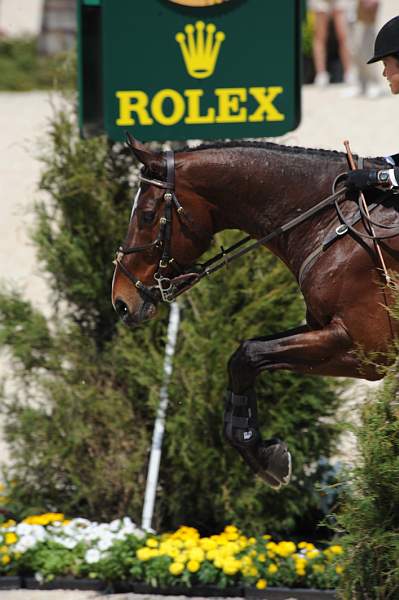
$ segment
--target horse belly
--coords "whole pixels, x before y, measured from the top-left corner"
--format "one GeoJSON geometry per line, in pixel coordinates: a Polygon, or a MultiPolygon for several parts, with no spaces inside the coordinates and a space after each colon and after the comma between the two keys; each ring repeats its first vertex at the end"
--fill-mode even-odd
{"type": "MultiPolygon", "coordinates": [[[[335,318],[339,318],[356,348],[360,348],[365,352],[387,352],[392,344],[392,336],[399,334],[399,326],[389,313],[387,307],[392,305],[394,301],[392,292],[384,284],[380,269],[376,268],[371,257],[365,250],[348,238],[351,243],[340,243],[340,247],[322,257],[311,271],[302,289],[309,314],[319,327],[323,327],[335,318]]],[[[398,264],[388,260],[388,268],[397,268],[398,264]]]]}

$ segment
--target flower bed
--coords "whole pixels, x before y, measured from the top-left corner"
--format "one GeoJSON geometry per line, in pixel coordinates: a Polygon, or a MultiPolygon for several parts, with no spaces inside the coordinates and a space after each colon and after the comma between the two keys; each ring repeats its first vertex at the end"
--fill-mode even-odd
{"type": "Polygon", "coordinates": [[[48,584],[56,578],[69,577],[100,581],[118,588],[143,584],[159,589],[202,588],[253,590],[260,592],[268,587],[332,589],[336,587],[342,569],[338,561],[343,549],[335,543],[322,550],[307,542],[273,541],[269,535],[245,536],[235,526],[229,525],[220,534],[202,538],[196,529],[183,526],[174,532],[157,535],[144,534],[128,517],[107,523],[95,523],[82,518],[66,520],[62,514],[51,513],[25,519],[20,523],[9,521],[0,526],[0,576],[33,576],[38,583],[48,584]]]}

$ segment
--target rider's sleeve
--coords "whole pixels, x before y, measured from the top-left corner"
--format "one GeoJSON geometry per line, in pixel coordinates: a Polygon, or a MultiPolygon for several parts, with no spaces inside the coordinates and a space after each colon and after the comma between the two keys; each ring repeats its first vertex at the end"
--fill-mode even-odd
{"type": "Polygon", "coordinates": [[[399,166],[399,153],[395,154],[393,154],[385,157],[385,160],[390,164],[394,166],[399,166]]]}
{"type": "Polygon", "coordinates": [[[389,174],[390,182],[393,188],[399,188],[399,167],[394,167],[394,168],[388,170],[389,174]]]}

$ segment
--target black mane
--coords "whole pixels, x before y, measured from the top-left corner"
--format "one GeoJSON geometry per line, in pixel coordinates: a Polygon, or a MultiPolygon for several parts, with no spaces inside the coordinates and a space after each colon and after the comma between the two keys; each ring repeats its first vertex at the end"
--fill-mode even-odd
{"type": "MultiPolygon", "coordinates": [[[[183,152],[193,152],[205,150],[232,148],[240,149],[241,148],[257,148],[266,150],[296,154],[296,155],[301,154],[324,156],[337,159],[346,158],[346,153],[333,150],[306,148],[298,146],[290,146],[264,141],[232,140],[234,141],[218,141],[211,143],[203,143],[195,147],[185,147],[178,151],[183,152]]],[[[381,157],[376,157],[380,160],[385,162],[385,159],[381,157]]],[[[354,155],[354,159],[358,159],[358,155],[354,155]]]]}

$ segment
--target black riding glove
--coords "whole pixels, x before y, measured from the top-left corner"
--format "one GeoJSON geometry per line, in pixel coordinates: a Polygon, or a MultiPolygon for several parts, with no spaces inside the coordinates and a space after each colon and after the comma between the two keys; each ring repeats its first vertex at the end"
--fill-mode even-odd
{"type": "Polygon", "coordinates": [[[395,166],[394,168],[385,170],[365,169],[354,170],[347,173],[345,182],[348,189],[351,190],[363,190],[372,187],[379,187],[387,189],[398,188],[399,172],[399,168],[395,166]]]}
{"type": "Polygon", "coordinates": [[[379,185],[378,176],[378,170],[360,169],[351,171],[346,174],[346,185],[348,189],[353,190],[361,190],[379,185]]]}

